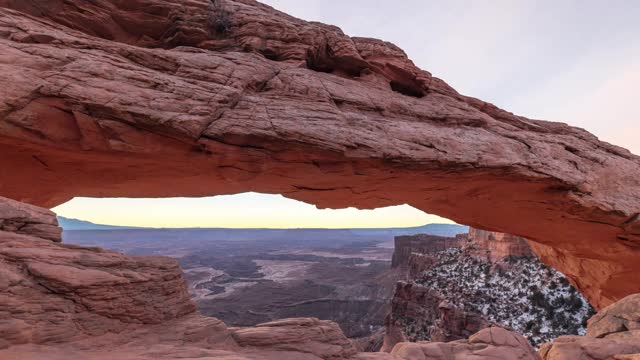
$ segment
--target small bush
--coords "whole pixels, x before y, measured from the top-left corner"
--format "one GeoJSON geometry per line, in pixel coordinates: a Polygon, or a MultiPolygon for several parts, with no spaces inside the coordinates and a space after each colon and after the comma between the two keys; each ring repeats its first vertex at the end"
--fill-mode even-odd
{"type": "Polygon", "coordinates": [[[232,25],[230,12],[221,4],[220,0],[210,0],[210,12],[208,20],[209,32],[216,34],[224,34],[230,31],[232,25]]]}
{"type": "Polygon", "coordinates": [[[541,292],[536,288],[530,296],[529,299],[530,301],[534,306],[541,307],[545,306],[547,302],[545,297],[543,293],[541,292]]]}

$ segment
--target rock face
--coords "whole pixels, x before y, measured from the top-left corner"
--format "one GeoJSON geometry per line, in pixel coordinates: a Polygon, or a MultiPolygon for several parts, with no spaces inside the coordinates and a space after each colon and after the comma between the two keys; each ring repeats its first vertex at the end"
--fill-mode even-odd
{"type": "Polygon", "coordinates": [[[25,204],[5,198],[0,197],[0,231],[31,235],[57,242],[61,242],[61,229],[58,225],[56,217],[53,213],[47,210],[25,204]]]}
{"type": "Polygon", "coordinates": [[[233,334],[234,339],[242,346],[271,350],[292,351],[312,354],[323,359],[342,359],[356,354],[355,346],[346,338],[337,324],[330,321],[324,321],[313,318],[300,318],[298,319],[285,319],[258,325],[254,327],[235,330],[233,334]]]}
{"type": "Polygon", "coordinates": [[[603,309],[589,320],[586,337],[564,336],[557,339],[552,343],[546,344],[539,350],[544,360],[582,359],[603,360],[619,360],[640,358],[640,294],[635,294],[627,297],[603,309]]]}
{"type": "Polygon", "coordinates": [[[423,255],[432,254],[454,247],[460,247],[466,239],[467,235],[461,235],[455,238],[449,237],[445,237],[423,234],[418,235],[398,236],[394,237],[394,251],[392,259],[392,268],[395,268],[403,266],[410,266],[410,259],[413,254],[419,254],[423,255]]]}
{"type": "Polygon", "coordinates": [[[131,257],[97,248],[85,248],[60,244],[53,234],[59,235],[59,231],[49,231],[56,221],[52,212],[0,197],[0,222],[15,224],[18,218],[28,224],[17,229],[19,233],[0,231],[0,318],[0,342],[4,342],[4,346],[25,343],[37,344],[76,340],[112,332],[120,332],[135,324],[156,324],[178,318],[196,311],[187,291],[180,268],[175,260],[158,257],[131,257]],[[17,217],[16,214],[32,214],[25,216],[17,217]]]}
{"type": "Polygon", "coordinates": [[[605,308],[589,320],[587,332],[587,336],[598,338],[610,338],[614,339],[619,338],[621,333],[630,332],[636,333],[640,331],[640,294],[636,294],[627,297],[605,308]]]}
{"type": "Polygon", "coordinates": [[[533,248],[549,264],[566,273],[598,309],[640,289],[634,275],[640,268],[640,159],[628,151],[600,141],[586,131],[558,123],[527,119],[458,93],[441,80],[416,67],[401,49],[387,42],[365,38],[350,38],[335,27],[296,19],[252,0],[198,0],[70,1],[0,0],[0,80],[5,84],[0,91],[0,168],[14,170],[0,174],[0,193],[13,199],[49,207],[79,195],[141,197],[216,195],[250,191],[277,193],[324,207],[376,207],[406,203],[457,222],[518,235],[542,244],[533,248]]]}
{"type": "Polygon", "coordinates": [[[407,281],[398,283],[394,295],[390,312],[386,319],[386,332],[383,350],[390,351],[396,343],[403,341],[450,341],[464,339],[486,327],[497,325],[512,329],[527,337],[532,345],[538,346],[560,335],[571,334],[584,334],[586,322],[592,312],[591,307],[563,275],[541,264],[527,249],[525,240],[511,235],[483,231],[480,236],[478,230],[472,229],[465,241],[451,242],[458,245],[441,251],[441,241],[435,238],[434,247],[420,241],[429,242],[429,238],[414,237],[413,241],[404,240],[405,247],[400,252],[410,254],[408,263],[397,266],[409,268],[407,281]]]}
{"type": "Polygon", "coordinates": [[[474,255],[481,257],[486,257],[488,261],[495,262],[510,257],[530,257],[534,255],[526,239],[514,235],[470,228],[468,237],[474,248],[472,251],[474,255]]]}
{"type": "Polygon", "coordinates": [[[443,342],[464,339],[477,332],[492,325],[491,323],[478,314],[470,313],[450,305],[442,294],[435,290],[410,282],[399,281],[392,302],[391,310],[386,321],[386,333],[381,351],[389,352],[398,342],[417,341],[428,339],[432,341],[443,342]]]}
{"type": "Polygon", "coordinates": [[[539,360],[539,356],[522,336],[498,327],[489,327],[475,334],[468,339],[445,343],[439,342],[400,343],[395,346],[391,354],[405,360],[455,360],[478,359],[498,359],[521,360],[539,360]]]}

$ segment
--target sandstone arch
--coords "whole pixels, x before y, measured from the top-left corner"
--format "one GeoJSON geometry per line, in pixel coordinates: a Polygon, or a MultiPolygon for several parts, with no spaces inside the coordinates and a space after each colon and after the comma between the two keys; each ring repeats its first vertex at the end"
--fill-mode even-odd
{"type": "Polygon", "coordinates": [[[231,14],[231,27],[224,35],[210,29],[210,18],[216,14],[207,1],[120,0],[72,1],[0,0],[0,174],[0,195],[50,208],[75,196],[122,197],[202,196],[249,191],[277,193],[324,207],[358,206],[362,209],[404,203],[473,226],[520,235],[535,241],[535,249],[546,262],[567,274],[598,309],[640,289],[635,277],[640,268],[640,158],[621,148],[600,141],[586,131],[559,123],[526,119],[479,100],[458,94],[441,80],[416,67],[397,46],[379,40],[348,37],[335,27],[295,19],[251,0],[223,1],[224,10],[231,14]]]}

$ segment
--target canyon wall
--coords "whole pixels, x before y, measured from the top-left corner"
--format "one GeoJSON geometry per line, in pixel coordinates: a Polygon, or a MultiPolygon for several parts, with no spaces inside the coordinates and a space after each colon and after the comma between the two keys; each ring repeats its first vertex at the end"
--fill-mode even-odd
{"type": "Polygon", "coordinates": [[[410,266],[410,259],[413,254],[421,254],[425,255],[434,253],[445,250],[452,247],[460,247],[468,236],[465,234],[454,237],[446,237],[423,234],[417,234],[419,235],[397,236],[394,239],[394,249],[391,267],[393,268],[410,266]]]}
{"type": "Polygon", "coordinates": [[[386,331],[383,350],[390,351],[399,341],[431,341],[444,342],[464,339],[481,330],[493,326],[505,327],[526,336],[532,345],[539,346],[559,335],[570,334],[584,334],[587,318],[592,315],[592,310],[586,300],[581,297],[564,276],[540,263],[530,250],[525,239],[515,236],[470,228],[470,233],[449,239],[451,246],[443,247],[444,239],[421,236],[405,237],[397,240],[403,245],[394,256],[404,261],[396,265],[407,271],[407,280],[397,283],[390,312],[386,319],[386,331]],[[410,254],[407,258],[401,254],[410,254]]]}
{"type": "Polygon", "coordinates": [[[586,131],[560,123],[527,119],[480,100],[461,95],[441,80],[415,66],[400,48],[385,41],[347,36],[337,27],[296,19],[252,0],[132,0],[61,1],[0,0],[0,97],[0,167],[7,170],[0,173],[0,195],[49,208],[77,196],[133,197],[204,196],[252,191],[280,194],[320,206],[371,208],[405,203],[460,223],[521,236],[541,245],[533,247],[545,262],[564,272],[596,308],[600,308],[640,290],[635,275],[640,269],[640,158],[624,149],[598,140],[586,131]]]}
{"type": "Polygon", "coordinates": [[[486,257],[488,261],[495,262],[511,256],[516,257],[527,257],[535,256],[527,240],[521,237],[509,234],[488,231],[474,228],[470,228],[468,237],[473,248],[471,251],[474,255],[481,257],[486,257]]]}

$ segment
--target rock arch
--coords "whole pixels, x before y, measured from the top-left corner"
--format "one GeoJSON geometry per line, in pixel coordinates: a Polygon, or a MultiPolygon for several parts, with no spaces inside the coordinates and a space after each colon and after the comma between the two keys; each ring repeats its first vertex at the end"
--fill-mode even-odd
{"type": "Polygon", "coordinates": [[[141,0],[54,1],[49,2],[0,0],[0,187],[0,195],[50,208],[75,196],[120,197],[204,196],[249,191],[277,193],[324,207],[354,206],[368,208],[404,203],[473,226],[528,237],[543,260],[566,274],[598,309],[640,289],[636,276],[640,268],[640,158],[624,149],[602,142],[581,128],[517,116],[482,101],[459,94],[441,80],[416,67],[398,47],[380,40],[348,37],[335,27],[298,20],[252,0],[226,0],[221,5],[230,16],[230,28],[222,34],[206,28],[215,12],[206,0],[183,1],[141,0]]]}

